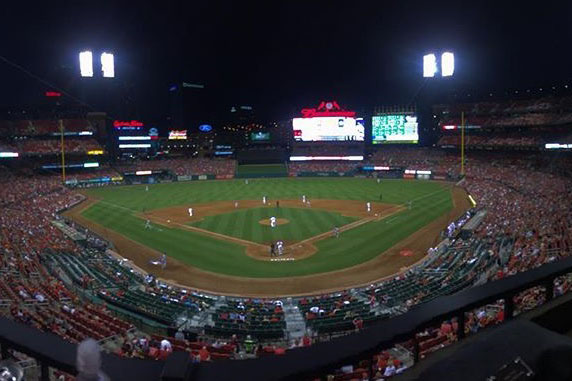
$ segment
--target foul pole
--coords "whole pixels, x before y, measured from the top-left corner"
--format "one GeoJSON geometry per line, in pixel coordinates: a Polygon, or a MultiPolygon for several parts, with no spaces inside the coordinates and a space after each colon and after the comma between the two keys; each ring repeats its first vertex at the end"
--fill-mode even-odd
{"type": "Polygon", "coordinates": [[[465,127],[464,116],[464,112],[461,112],[461,175],[464,176],[465,174],[464,163],[465,165],[465,159],[464,155],[465,147],[464,133],[465,127]]]}
{"type": "Polygon", "coordinates": [[[62,182],[64,185],[66,180],[65,171],[65,158],[64,137],[64,129],[63,122],[60,118],[59,122],[60,134],[61,140],[60,138],[61,150],[61,158],[62,178],[62,182]]]}

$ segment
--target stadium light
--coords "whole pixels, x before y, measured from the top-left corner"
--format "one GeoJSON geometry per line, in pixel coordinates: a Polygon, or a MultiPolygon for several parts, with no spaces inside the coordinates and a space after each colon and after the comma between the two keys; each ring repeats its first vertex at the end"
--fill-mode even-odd
{"type": "Polygon", "coordinates": [[[90,51],[84,51],[79,53],[80,68],[80,72],[82,77],[93,77],[93,63],[92,52],[90,51]]]}
{"type": "Polygon", "coordinates": [[[428,54],[423,57],[423,77],[434,77],[436,72],[437,72],[437,63],[435,54],[428,54]]]}
{"type": "Polygon", "coordinates": [[[115,77],[114,68],[114,55],[110,53],[105,53],[105,52],[101,54],[101,67],[104,79],[105,78],[113,78],[115,77]]]}
{"type": "Polygon", "coordinates": [[[441,56],[441,73],[442,77],[451,76],[453,75],[454,71],[454,54],[450,52],[444,52],[441,56]]]}

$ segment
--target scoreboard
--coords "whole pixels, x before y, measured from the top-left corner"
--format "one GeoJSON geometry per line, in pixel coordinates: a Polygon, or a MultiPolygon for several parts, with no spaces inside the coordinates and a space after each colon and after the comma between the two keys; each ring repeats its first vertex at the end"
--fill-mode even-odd
{"type": "Polygon", "coordinates": [[[419,141],[417,116],[403,113],[405,114],[386,114],[373,116],[372,121],[372,144],[392,144],[396,143],[415,144],[419,141]]]}

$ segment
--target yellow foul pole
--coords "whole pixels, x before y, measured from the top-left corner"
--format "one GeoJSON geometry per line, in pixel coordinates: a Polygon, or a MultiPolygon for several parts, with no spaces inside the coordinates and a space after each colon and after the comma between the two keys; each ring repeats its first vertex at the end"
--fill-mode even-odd
{"type": "Polygon", "coordinates": [[[465,163],[465,159],[464,155],[465,145],[464,132],[465,128],[464,113],[463,111],[461,114],[461,175],[464,176],[465,174],[465,167],[464,169],[465,163]]]}
{"type": "Polygon", "coordinates": [[[63,122],[60,118],[59,123],[60,133],[61,137],[60,141],[61,145],[61,158],[62,178],[62,182],[64,185],[66,180],[65,169],[65,158],[64,137],[64,129],[63,122]]]}

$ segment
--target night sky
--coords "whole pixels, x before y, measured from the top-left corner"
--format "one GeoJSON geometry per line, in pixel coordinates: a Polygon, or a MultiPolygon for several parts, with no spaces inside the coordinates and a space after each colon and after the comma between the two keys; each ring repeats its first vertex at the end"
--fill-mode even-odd
{"type": "MultiPolygon", "coordinates": [[[[116,56],[116,74],[122,90],[132,98],[139,118],[163,119],[168,113],[168,89],[171,84],[183,82],[202,83],[212,90],[221,106],[244,104],[253,106],[261,118],[283,119],[303,107],[315,106],[321,99],[334,99],[349,108],[364,109],[380,104],[401,104],[410,102],[422,86],[421,58],[426,52],[449,50],[455,52],[457,64],[455,78],[449,85],[461,91],[535,87],[568,83],[572,78],[572,4],[563,1],[553,5],[547,2],[515,2],[508,6],[500,2],[460,1],[450,4],[428,1],[421,2],[359,1],[280,1],[262,2],[172,1],[138,2],[110,3],[78,1],[68,2],[53,1],[4,6],[0,29],[2,33],[1,56],[23,67],[44,80],[83,100],[76,53],[86,48],[113,51],[116,56]]],[[[33,105],[47,87],[21,70],[0,61],[0,78],[3,88],[0,104],[4,105],[33,105]]],[[[101,107],[97,99],[88,101],[96,109],[101,107]]]]}

